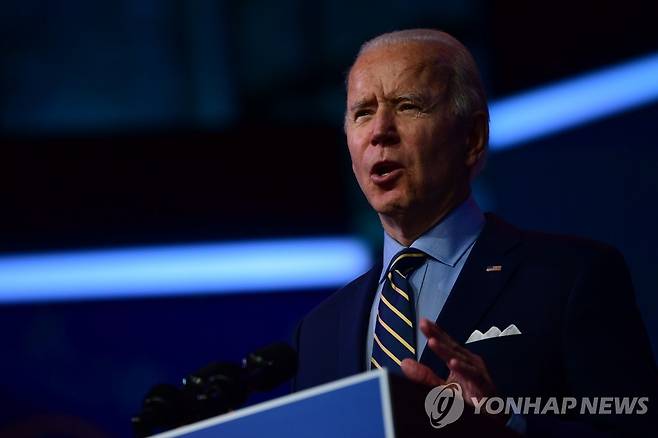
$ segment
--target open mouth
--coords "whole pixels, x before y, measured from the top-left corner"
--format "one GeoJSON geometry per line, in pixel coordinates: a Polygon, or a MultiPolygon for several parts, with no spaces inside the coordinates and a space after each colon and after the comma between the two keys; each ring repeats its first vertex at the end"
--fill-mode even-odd
{"type": "Polygon", "coordinates": [[[402,175],[403,167],[399,162],[385,160],[378,162],[372,167],[370,176],[372,181],[379,186],[388,186],[394,184],[398,177],[402,175]]]}
{"type": "Polygon", "coordinates": [[[371,175],[381,177],[385,177],[397,170],[402,168],[401,164],[396,162],[386,160],[388,161],[382,161],[378,162],[372,167],[371,171],[371,175]]]}

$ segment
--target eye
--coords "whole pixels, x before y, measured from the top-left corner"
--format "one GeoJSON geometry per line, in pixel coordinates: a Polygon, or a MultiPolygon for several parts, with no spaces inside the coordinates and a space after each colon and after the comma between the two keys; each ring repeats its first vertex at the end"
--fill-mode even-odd
{"type": "Polygon", "coordinates": [[[360,109],[356,111],[355,112],[353,118],[356,122],[357,121],[372,114],[372,111],[368,109],[360,109]]]}
{"type": "Polygon", "coordinates": [[[398,105],[398,110],[404,112],[410,111],[417,112],[421,111],[421,110],[420,106],[412,102],[403,102],[398,105]]]}

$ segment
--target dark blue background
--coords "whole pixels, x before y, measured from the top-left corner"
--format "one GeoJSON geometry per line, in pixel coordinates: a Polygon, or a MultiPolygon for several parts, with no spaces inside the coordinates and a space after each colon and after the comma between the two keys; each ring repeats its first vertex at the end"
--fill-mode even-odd
{"type": "MultiPolygon", "coordinates": [[[[353,181],[342,131],[344,76],[361,42],[379,33],[399,28],[426,26],[445,29],[464,41],[476,56],[492,100],[658,50],[657,7],[631,2],[599,2],[596,11],[564,1],[546,3],[466,1],[316,1],[176,1],[54,2],[31,0],[5,4],[0,19],[0,253],[9,254],[73,249],[286,236],[353,235],[370,242],[375,257],[382,236],[379,225],[353,181]]],[[[129,417],[139,410],[142,396],[156,382],[176,383],[186,374],[213,360],[240,360],[248,351],[289,336],[298,320],[332,291],[313,290],[241,295],[184,295],[174,298],[0,305],[0,434],[27,429],[35,436],[68,436],[64,431],[78,430],[77,436],[129,436],[129,417]]],[[[626,255],[636,284],[637,298],[654,347],[658,352],[658,279],[655,268],[658,257],[658,147],[658,104],[653,104],[493,155],[474,189],[482,206],[523,227],[586,236],[614,244],[626,255]]],[[[285,388],[251,399],[251,403],[284,393],[285,388]]]]}

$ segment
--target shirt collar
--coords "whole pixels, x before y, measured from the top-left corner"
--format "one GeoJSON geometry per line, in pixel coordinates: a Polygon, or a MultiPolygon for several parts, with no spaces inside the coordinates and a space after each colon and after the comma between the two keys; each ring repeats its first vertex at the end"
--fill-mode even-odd
{"type": "MultiPolygon", "coordinates": [[[[485,223],[484,215],[471,195],[468,199],[458,206],[441,221],[427,231],[412,243],[410,247],[421,250],[437,261],[449,266],[454,267],[460,259],[477,238],[485,223]]],[[[405,247],[385,232],[384,237],[383,266],[379,282],[383,281],[388,266],[395,255],[405,247]]]]}

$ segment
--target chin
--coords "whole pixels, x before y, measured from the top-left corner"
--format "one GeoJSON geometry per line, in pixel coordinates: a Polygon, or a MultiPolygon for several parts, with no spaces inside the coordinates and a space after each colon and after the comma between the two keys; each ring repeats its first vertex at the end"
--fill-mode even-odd
{"type": "Polygon", "coordinates": [[[408,203],[403,197],[397,196],[391,193],[388,193],[376,196],[369,198],[369,202],[372,208],[379,214],[389,216],[398,214],[403,211],[405,211],[408,203]]]}
{"type": "Polygon", "coordinates": [[[404,184],[400,181],[392,188],[385,189],[376,185],[370,181],[366,181],[362,186],[363,191],[370,205],[378,214],[385,215],[394,215],[405,211],[412,203],[413,196],[411,196],[412,191],[404,184]]]}

